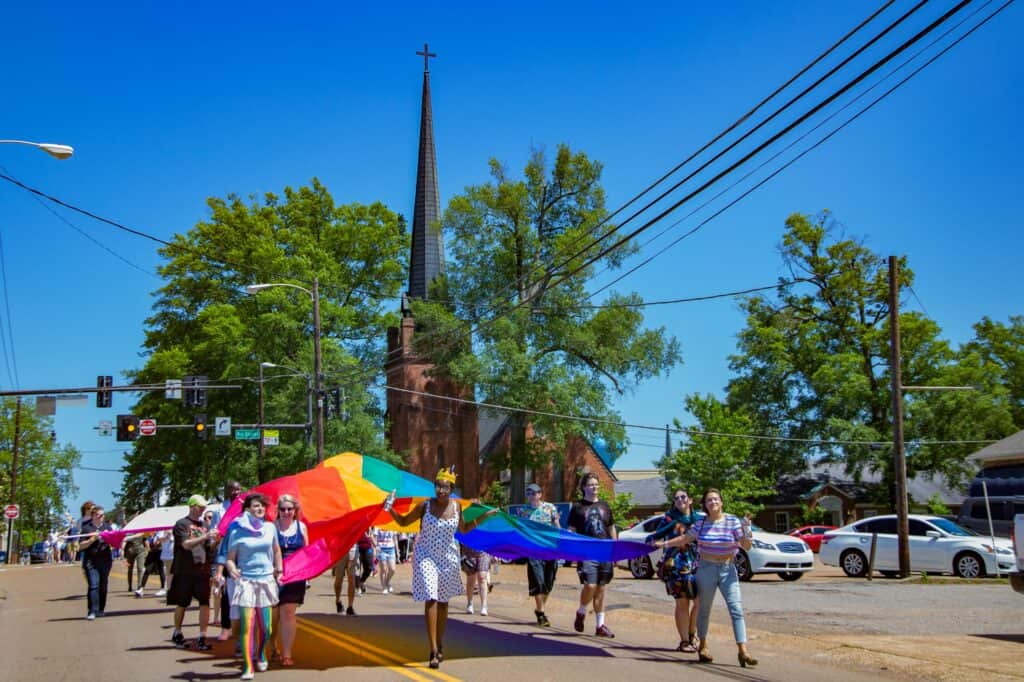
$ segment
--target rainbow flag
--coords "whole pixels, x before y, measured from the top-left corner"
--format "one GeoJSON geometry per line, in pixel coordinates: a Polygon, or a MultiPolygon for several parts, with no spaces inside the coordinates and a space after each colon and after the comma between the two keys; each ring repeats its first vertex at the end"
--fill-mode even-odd
{"type": "MultiPolygon", "coordinates": [[[[282,583],[310,579],[324,572],[344,556],[370,526],[415,533],[419,526],[399,527],[382,507],[389,492],[395,491],[394,509],[404,514],[433,496],[435,486],[432,482],[374,458],[352,453],[343,453],[330,458],[313,469],[265,483],[249,491],[263,493],[268,499],[267,519],[275,518],[277,498],[288,493],[299,501],[302,520],[307,524],[310,543],[285,561],[282,583]]],[[[501,512],[489,518],[474,530],[456,537],[472,548],[506,559],[525,557],[548,559],[613,561],[632,558],[653,551],[646,545],[634,542],[599,540],[577,535],[501,512]]],[[[219,530],[224,537],[231,523],[241,512],[243,494],[231,506],[219,523],[219,530]]],[[[490,507],[456,498],[463,508],[464,519],[471,522],[490,507]]]]}

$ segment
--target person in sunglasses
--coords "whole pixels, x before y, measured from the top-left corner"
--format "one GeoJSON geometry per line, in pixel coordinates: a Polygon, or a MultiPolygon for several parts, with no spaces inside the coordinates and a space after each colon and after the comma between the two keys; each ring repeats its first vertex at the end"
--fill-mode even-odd
{"type": "MultiPolygon", "coordinates": [[[[305,579],[280,585],[279,594],[279,604],[274,610],[273,631],[277,633],[276,650],[280,654],[282,666],[287,667],[293,666],[292,652],[297,630],[297,608],[303,604],[307,586],[305,579]]],[[[277,499],[277,513],[274,523],[282,556],[282,561],[308,544],[308,532],[306,526],[299,518],[300,506],[296,497],[284,493],[277,499]]]]}
{"type": "MultiPolygon", "coordinates": [[[[535,599],[535,616],[540,627],[550,627],[551,623],[545,613],[546,602],[554,586],[558,567],[558,561],[528,558],[527,563],[528,593],[535,599]]],[[[543,501],[543,489],[536,483],[531,483],[526,488],[527,504],[522,508],[520,513],[524,518],[560,529],[560,513],[553,503],[543,501]]]]}
{"type": "MultiPolygon", "coordinates": [[[[658,575],[664,583],[667,594],[675,599],[675,622],[680,639],[677,651],[688,653],[697,653],[697,631],[698,599],[696,580],[697,554],[695,545],[691,544],[682,548],[670,547],[666,550],[658,569],[658,575]]],[[[667,540],[684,535],[697,519],[692,513],[692,501],[685,489],[673,492],[673,505],[665,514],[662,523],[647,539],[648,544],[661,540],[667,540]]]]}

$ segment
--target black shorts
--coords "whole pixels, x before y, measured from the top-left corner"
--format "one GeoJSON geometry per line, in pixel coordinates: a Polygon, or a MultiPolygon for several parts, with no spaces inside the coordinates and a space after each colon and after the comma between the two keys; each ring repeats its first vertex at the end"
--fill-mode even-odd
{"type": "Polygon", "coordinates": [[[558,560],[527,559],[527,574],[529,589],[528,596],[535,596],[539,594],[550,594],[553,588],[558,567],[558,560]]]}
{"type": "Polygon", "coordinates": [[[210,600],[210,578],[208,570],[197,574],[187,573],[188,574],[176,573],[172,575],[170,586],[167,593],[167,605],[185,608],[190,606],[194,597],[202,607],[208,605],[210,600]]]}
{"type": "Polygon", "coordinates": [[[306,580],[302,580],[284,584],[279,587],[278,597],[281,604],[304,604],[304,598],[306,591],[306,580]]]}
{"type": "Polygon", "coordinates": [[[581,584],[590,585],[597,585],[601,586],[606,585],[612,580],[614,564],[611,562],[583,561],[578,564],[577,571],[581,584]]]}

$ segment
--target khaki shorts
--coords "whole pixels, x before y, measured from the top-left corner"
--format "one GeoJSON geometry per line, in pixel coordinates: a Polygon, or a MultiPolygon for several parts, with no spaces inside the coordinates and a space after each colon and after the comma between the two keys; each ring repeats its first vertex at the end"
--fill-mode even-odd
{"type": "Polygon", "coordinates": [[[342,576],[347,573],[351,576],[355,576],[358,569],[358,552],[357,547],[353,546],[346,555],[339,560],[333,567],[332,572],[333,576],[342,576]]]}

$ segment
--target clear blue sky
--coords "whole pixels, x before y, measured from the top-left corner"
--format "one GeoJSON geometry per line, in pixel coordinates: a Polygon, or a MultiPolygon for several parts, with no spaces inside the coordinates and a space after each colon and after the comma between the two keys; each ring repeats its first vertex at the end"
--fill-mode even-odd
{"type": "MultiPolygon", "coordinates": [[[[382,202],[410,216],[415,175],[422,60],[414,54],[427,40],[440,57],[430,65],[442,200],[486,178],[486,161],[494,155],[518,171],[532,147],[566,142],[602,161],[609,204],[614,208],[697,148],[868,14],[867,2],[822,3],[515,3],[392,3],[375,8],[347,3],[310,3],[302,9],[271,2],[202,7],[178,3],[16,4],[5,9],[0,45],[4,65],[0,137],[74,144],[75,158],[59,162],[28,148],[0,145],[0,166],[31,186],[164,239],[207,218],[206,197],[275,191],[320,177],[339,202],[382,202]]],[[[1021,311],[1020,253],[1024,245],[1020,111],[1024,9],[1014,5],[868,114],[699,232],[618,286],[654,300],[701,295],[770,284],[783,273],[776,248],[788,214],[827,209],[880,254],[907,254],[918,277],[910,308],[924,306],[954,344],[970,338],[972,324],[985,315],[1001,320],[1021,311]]],[[[157,286],[155,244],[56,207],[87,239],[15,186],[0,182],[0,231],[18,383],[22,389],[94,384],[95,376],[139,367],[143,327],[157,286]]],[[[660,425],[682,418],[682,396],[695,391],[720,394],[729,376],[726,359],[743,322],[734,300],[652,308],[649,323],[665,326],[681,340],[685,362],[664,380],[648,382],[617,404],[628,423],[660,425]]],[[[129,396],[117,395],[112,409],[64,408],[55,419],[59,439],[80,447],[87,467],[118,468],[123,447],[94,433],[97,421],[130,409],[129,396]]],[[[79,471],[77,501],[89,497],[110,505],[120,474],[79,471]]],[[[664,435],[632,431],[633,445],[618,467],[645,468],[660,454],[664,435]]],[[[679,233],[678,229],[643,250],[648,255],[679,233]]],[[[954,3],[926,8],[929,21],[954,3]]],[[[0,386],[14,383],[0,364],[0,386]]]]}

